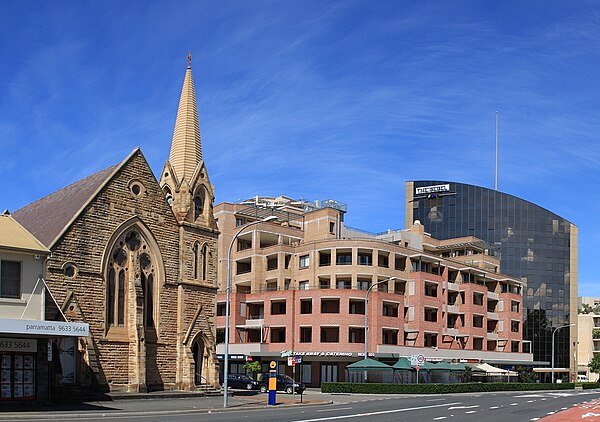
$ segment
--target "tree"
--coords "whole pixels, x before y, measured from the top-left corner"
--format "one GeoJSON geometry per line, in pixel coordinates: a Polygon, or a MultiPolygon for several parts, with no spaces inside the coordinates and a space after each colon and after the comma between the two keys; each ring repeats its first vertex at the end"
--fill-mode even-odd
{"type": "Polygon", "coordinates": [[[249,361],[244,363],[244,368],[246,372],[246,373],[250,373],[253,375],[261,371],[261,366],[260,362],[256,361],[249,361]]]}
{"type": "Polygon", "coordinates": [[[593,358],[589,363],[589,369],[590,371],[595,373],[600,374],[600,354],[595,354],[593,358]]]}

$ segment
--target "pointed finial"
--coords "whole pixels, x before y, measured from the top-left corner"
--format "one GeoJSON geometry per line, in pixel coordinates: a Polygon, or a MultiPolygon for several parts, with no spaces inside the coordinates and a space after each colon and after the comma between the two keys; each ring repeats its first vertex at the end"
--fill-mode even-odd
{"type": "Polygon", "coordinates": [[[187,60],[188,64],[188,68],[191,68],[192,55],[190,51],[188,51],[187,60]]]}

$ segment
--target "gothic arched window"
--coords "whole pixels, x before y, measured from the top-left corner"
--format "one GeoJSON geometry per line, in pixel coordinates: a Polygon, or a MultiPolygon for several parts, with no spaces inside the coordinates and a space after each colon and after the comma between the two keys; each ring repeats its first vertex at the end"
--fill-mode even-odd
{"type": "Polygon", "coordinates": [[[194,198],[194,220],[198,219],[203,214],[204,208],[204,196],[202,192],[199,192],[194,198]]]}
{"type": "Polygon", "coordinates": [[[139,278],[143,297],[143,323],[146,328],[154,328],[155,322],[155,285],[157,276],[155,259],[147,242],[137,229],[133,228],[126,231],[120,236],[112,247],[108,262],[107,281],[107,302],[106,307],[108,328],[113,327],[123,327],[126,323],[126,306],[133,306],[137,304],[128,304],[128,293],[130,283],[135,283],[137,274],[139,278]]]}
{"type": "Polygon", "coordinates": [[[207,255],[208,257],[208,248],[206,244],[204,244],[202,248],[202,280],[206,280],[207,278],[208,260],[207,255]]]}
{"type": "Polygon", "coordinates": [[[194,279],[198,279],[199,271],[200,260],[200,256],[199,246],[198,242],[195,242],[193,246],[193,277],[194,279]]]}

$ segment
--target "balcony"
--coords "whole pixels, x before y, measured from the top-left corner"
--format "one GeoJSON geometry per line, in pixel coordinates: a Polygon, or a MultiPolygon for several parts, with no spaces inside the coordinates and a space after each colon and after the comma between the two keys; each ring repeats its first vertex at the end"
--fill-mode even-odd
{"type": "Polygon", "coordinates": [[[498,337],[498,333],[494,332],[488,332],[487,335],[487,340],[498,340],[499,336],[498,337]]]}
{"type": "Polygon", "coordinates": [[[488,320],[499,320],[499,316],[498,313],[494,312],[487,312],[487,316],[488,320]]]}
{"type": "Polygon", "coordinates": [[[460,290],[459,285],[456,283],[450,283],[450,281],[447,285],[448,291],[452,291],[457,292],[460,290]]]}
{"type": "Polygon", "coordinates": [[[499,296],[498,293],[490,291],[488,291],[487,294],[487,298],[493,300],[499,300],[499,296]]]}
{"type": "Polygon", "coordinates": [[[443,305],[442,310],[450,314],[459,314],[459,307],[456,305],[443,305]]]}
{"type": "Polygon", "coordinates": [[[456,328],[444,328],[443,331],[443,335],[454,336],[458,336],[459,334],[459,330],[456,328]]]}
{"type": "Polygon", "coordinates": [[[245,323],[245,326],[248,327],[262,327],[264,324],[264,319],[247,319],[245,323]]]}

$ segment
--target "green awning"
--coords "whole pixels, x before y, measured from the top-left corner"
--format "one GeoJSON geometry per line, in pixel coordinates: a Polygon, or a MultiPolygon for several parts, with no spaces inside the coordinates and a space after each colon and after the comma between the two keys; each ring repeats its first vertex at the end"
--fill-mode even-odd
{"type": "Polygon", "coordinates": [[[404,371],[412,371],[416,369],[411,365],[411,364],[409,359],[405,357],[402,357],[398,359],[398,361],[391,367],[395,370],[404,371]]]}
{"type": "Polygon", "coordinates": [[[349,370],[389,370],[394,370],[391,366],[373,359],[364,359],[360,361],[354,363],[347,366],[348,371],[349,370]]]}

